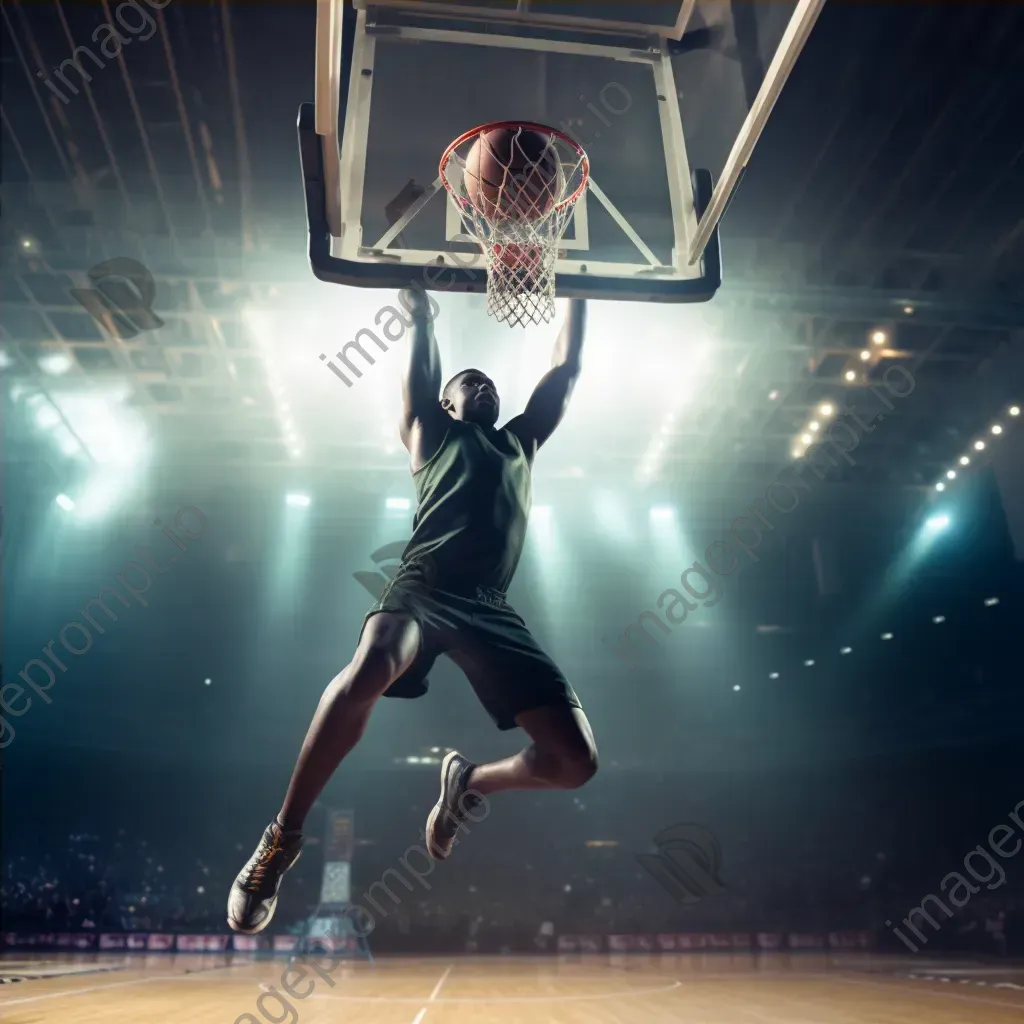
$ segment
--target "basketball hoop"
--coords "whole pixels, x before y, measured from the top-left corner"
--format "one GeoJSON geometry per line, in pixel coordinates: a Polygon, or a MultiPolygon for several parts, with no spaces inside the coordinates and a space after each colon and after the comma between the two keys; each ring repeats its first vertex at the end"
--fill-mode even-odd
{"type": "Polygon", "coordinates": [[[481,244],[487,263],[487,313],[511,326],[549,322],[555,315],[555,268],[559,244],[575,205],[587,186],[590,163],[582,147],[560,130],[532,122],[497,121],[474,128],[453,141],[440,160],[439,174],[442,182],[455,201],[465,227],[481,244]]]}

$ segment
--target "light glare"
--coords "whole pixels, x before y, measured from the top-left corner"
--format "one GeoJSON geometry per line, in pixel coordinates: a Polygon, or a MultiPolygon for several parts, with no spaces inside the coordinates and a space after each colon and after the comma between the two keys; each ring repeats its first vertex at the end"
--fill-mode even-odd
{"type": "Polygon", "coordinates": [[[59,376],[67,372],[72,368],[72,360],[70,356],[62,352],[57,352],[43,356],[38,360],[38,364],[45,373],[55,376],[59,376]]]}
{"type": "Polygon", "coordinates": [[[47,430],[52,428],[61,422],[59,414],[52,405],[46,404],[39,407],[36,413],[35,418],[36,425],[41,429],[47,430]]]}

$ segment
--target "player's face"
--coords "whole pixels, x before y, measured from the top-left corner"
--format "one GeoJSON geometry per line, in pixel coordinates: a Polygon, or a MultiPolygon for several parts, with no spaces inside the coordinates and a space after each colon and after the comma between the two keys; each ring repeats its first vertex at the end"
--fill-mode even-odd
{"type": "Polygon", "coordinates": [[[462,420],[492,426],[496,423],[499,413],[500,403],[495,385],[487,376],[477,371],[469,371],[460,378],[452,396],[455,415],[462,420]]]}

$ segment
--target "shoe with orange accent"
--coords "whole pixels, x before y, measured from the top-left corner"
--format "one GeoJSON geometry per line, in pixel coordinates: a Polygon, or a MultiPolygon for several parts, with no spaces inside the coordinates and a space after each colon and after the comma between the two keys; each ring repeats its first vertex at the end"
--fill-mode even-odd
{"type": "Polygon", "coordinates": [[[300,832],[285,832],[275,820],[267,827],[253,855],[236,878],[230,890],[227,907],[227,923],[235,931],[250,934],[259,933],[270,923],[276,908],[279,890],[284,874],[299,859],[303,839],[300,832]]]}

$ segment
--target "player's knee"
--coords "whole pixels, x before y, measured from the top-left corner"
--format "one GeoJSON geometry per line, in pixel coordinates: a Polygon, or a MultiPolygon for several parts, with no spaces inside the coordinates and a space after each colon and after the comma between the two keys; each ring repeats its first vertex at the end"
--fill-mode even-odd
{"type": "Polygon", "coordinates": [[[349,699],[366,702],[374,700],[396,679],[405,671],[413,659],[417,647],[416,624],[400,616],[380,614],[374,616],[367,622],[352,662],[342,674],[342,691],[349,699]]]}
{"type": "Polygon", "coordinates": [[[597,750],[590,746],[585,749],[574,753],[563,760],[560,773],[563,788],[570,789],[576,789],[586,784],[596,774],[598,766],[597,750]]]}
{"type": "Polygon", "coordinates": [[[358,653],[345,674],[342,691],[347,698],[356,702],[373,702],[400,674],[403,669],[397,652],[382,647],[372,647],[358,653]]]}

